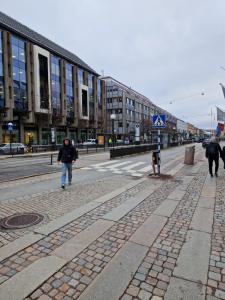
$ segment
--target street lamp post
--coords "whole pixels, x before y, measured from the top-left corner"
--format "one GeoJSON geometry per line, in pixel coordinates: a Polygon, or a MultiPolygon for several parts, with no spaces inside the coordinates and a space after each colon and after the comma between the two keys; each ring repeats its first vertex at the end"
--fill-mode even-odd
{"type": "Polygon", "coordinates": [[[111,113],[110,118],[112,121],[112,136],[113,148],[114,150],[114,141],[115,143],[114,134],[114,123],[116,118],[116,114],[112,114],[111,113]]]}

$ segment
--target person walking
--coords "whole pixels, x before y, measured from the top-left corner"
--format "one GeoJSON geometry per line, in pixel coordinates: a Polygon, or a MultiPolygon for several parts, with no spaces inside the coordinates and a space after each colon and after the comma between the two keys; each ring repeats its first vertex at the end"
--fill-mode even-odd
{"type": "Polygon", "coordinates": [[[224,170],[225,168],[225,145],[222,150],[222,159],[224,163],[224,170]]]}
{"type": "Polygon", "coordinates": [[[63,146],[60,149],[58,155],[58,159],[57,157],[58,165],[61,161],[62,165],[61,184],[61,188],[65,190],[66,175],[68,172],[68,185],[71,185],[72,181],[72,164],[75,162],[76,158],[76,150],[74,146],[72,144],[70,139],[69,138],[65,138],[63,142],[63,146]]]}
{"type": "Polygon", "coordinates": [[[206,147],[206,158],[208,158],[209,170],[209,174],[210,172],[211,177],[213,177],[213,160],[215,163],[215,174],[216,178],[218,176],[219,160],[219,156],[222,157],[222,152],[221,148],[219,144],[216,140],[215,138],[212,138],[210,142],[206,147]]]}

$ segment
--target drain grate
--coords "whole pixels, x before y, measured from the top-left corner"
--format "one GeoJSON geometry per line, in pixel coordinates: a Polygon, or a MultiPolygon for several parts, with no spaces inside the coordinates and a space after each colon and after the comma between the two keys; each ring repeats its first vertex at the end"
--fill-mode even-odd
{"type": "Polygon", "coordinates": [[[0,220],[0,227],[1,229],[10,230],[26,228],[32,226],[33,226],[43,221],[44,217],[43,215],[36,213],[18,213],[20,214],[15,214],[7,217],[0,220]]]}

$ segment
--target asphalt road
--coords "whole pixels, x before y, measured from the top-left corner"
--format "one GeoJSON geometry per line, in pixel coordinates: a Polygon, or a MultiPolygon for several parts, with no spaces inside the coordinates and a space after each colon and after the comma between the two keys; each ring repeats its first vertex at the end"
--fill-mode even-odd
{"type": "MultiPolygon", "coordinates": [[[[28,189],[30,194],[45,191],[58,189],[60,185],[60,166],[55,162],[51,167],[46,157],[33,158],[15,158],[15,160],[8,159],[0,162],[0,177],[2,181],[9,181],[9,184],[5,183],[0,183],[0,201],[14,198],[16,196],[26,196],[28,189]],[[30,177],[21,185],[16,184],[19,180],[11,181],[9,180],[32,175],[37,175],[31,183],[30,177]],[[46,173],[50,173],[45,176],[39,176],[36,174],[43,174],[46,173]]],[[[109,153],[100,153],[83,156],[74,164],[73,171],[73,184],[84,184],[88,182],[93,182],[108,177],[112,178],[116,176],[127,176],[132,180],[148,175],[151,157],[150,153],[143,154],[121,158],[114,160],[109,160],[109,153]]],[[[178,159],[182,159],[184,155],[185,146],[167,149],[162,151],[162,167],[166,164],[174,163],[178,159]]],[[[196,149],[199,151],[203,151],[200,145],[196,145],[196,149]]]]}
{"type": "MultiPolygon", "coordinates": [[[[53,165],[51,165],[51,155],[46,155],[41,156],[23,157],[17,157],[2,159],[0,161],[0,182],[3,182],[31,176],[35,176],[45,174],[57,172],[59,171],[59,167],[56,163],[57,156],[56,153],[53,157],[53,165]]],[[[78,159],[74,167],[77,169],[88,166],[89,164],[97,162],[99,160],[104,161],[109,159],[109,152],[103,152],[93,154],[83,155],[78,159]]],[[[177,158],[177,155],[184,155],[184,151],[185,145],[180,147],[172,148],[164,150],[162,152],[161,158],[162,164],[167,162],[171,159],[177,158]]],[[[140,159],[145,161],[148,164],[150,160],[150,153],[141,154],[134,156],[129,156],[129,161],[138,162],[140,159]]],[[[121,163],[124,159],[127,160],[127,157],[125,158],[121,158],[121,163]]],[[[197,147],[201,147],[198,144],[197,147]]]]}

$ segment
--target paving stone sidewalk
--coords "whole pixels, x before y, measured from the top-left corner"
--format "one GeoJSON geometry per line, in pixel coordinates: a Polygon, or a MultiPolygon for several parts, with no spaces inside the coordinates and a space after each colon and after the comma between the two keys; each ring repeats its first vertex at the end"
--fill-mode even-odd
{"type": "Polygon", "coordinates": [[[225,299],[225,171],[220,169],[218,178],[211,178],[207,176],[208,170],[206,161],[199,155],[197,164],[193,166],[185,166],[177,172],[172,180],[161,181],[147,178],[136,185],[103,201],[102,197],[96,206],[73,220],[46,235],[37,230],[40,236],[38,240],[0,261],[0,298],[5,300],[36,299],[80,299],[107,300],[120,299],[124,300],[139,299],[151,299],[155,300],[166,299],[193,299],[225,299]],[[51,264],[51,259],[56,261],[51,264]],[[44,268],[42,262],[46,262],[44,268]],[[40,275],[40,266],[42,271],[40,275]]]}

